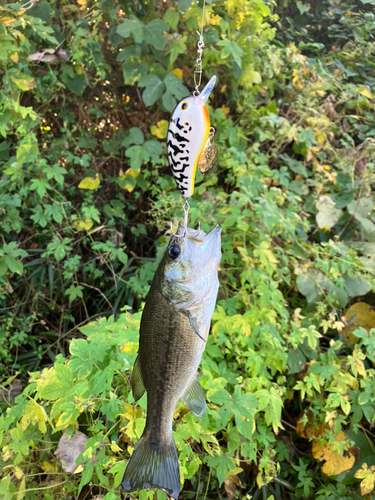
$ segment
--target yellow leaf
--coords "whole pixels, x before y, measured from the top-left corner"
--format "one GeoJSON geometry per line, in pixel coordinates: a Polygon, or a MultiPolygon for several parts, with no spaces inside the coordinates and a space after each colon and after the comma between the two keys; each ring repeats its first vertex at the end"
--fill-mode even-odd
{"type": "MultiPolygon", "coordinates": [[[[355,462],[355,457],[350,453],[346,456],[341,456],[338,451],[333,449],[334,443],[330,444],[326,443],[320,444],[318,439],[314,439],[312,445],[312,453],[313,457],[321,461],[325,460],[325,463],[322,468],[322,472],[327,475],[330,476],[336,475],[352,468],[355,462]]],[[[345,433],[342,431],[337,435],[335,437],[335,442],[341,442],[347,440],[345,433]]],[[[347,448],[349,449],[351,445],[347,444],[347,448]]]]}
{"type": "Polygon", "coordinates": [[[18,37],[20,41],[27,41],[27,39],[24,35],[24,34],[17,30],[14,30],[14,32],[18,37]]]}
{"type": "Polygon", "coordinates": [[[116,441],[112,441],[111,444],[111,449],[114,453],[121,452],[122,452],[122,449],[114,442],[116,441]]]}
{"type": "Polygon", "coordinates": [[[28,76],[29,75],[24,75],[20,78],[16,78],[13,76],[11,76],[12,81],[23,91],[27,91],[36,88],[36,84],[33,78],[28,76]]]}
{"type": "Polygon", "coordinates": [[[241,83],[246,89],[251,88],[253,84],[259,84],[262,82],[262,78],[259,72],[256,71],[252,65],[249,65],[243,72],[241,78],[241,83]]]}
{"type": "Polygon", "coordinates": [[[181,80],[182,80],[183,76],[183,70],[179,68],[177,68],[173,70],[172,73],[181,80]]]}
{"type": "Polygon", "coordinates": [[[221,17],[217,15],[214,15],[210,17],[209,24],[214,25],[220,25],[221,19],[221,17]]]}
{"type": "Polygon", "coordinates": [[[87,0],[77,0],[77,2],[80,6],[80,10],[84,10],[87,6],[87,0]]]}
{"type": "Polygon", "coordinates": [[[74,472],[74,474],[79,474],[77,473],[83,472],[84,469],[82,465],[80,465],[82,464],[78,465],[74,472]]]}
{"type": "Polygon", "coordinates": [[[46,412],[42,406],[32,399],[31,399],[28,404],[25,411],[20,423],[22,430],[26,430],[31,423],[33,425],[38,424],[39,432],[46,433],[47,431],[46,425],[45,423],[48,418],[46,412]]]}
{"type": "Polygon", "coordinates": [[[125,353],[129,353],[129,354],[133,355],[137,352],[139,343],[134,342],[129,342],[122,346],[121,351],[125,353]]]}
{"type": "Polygon", "coordinates": [[[375,311],[367,304],[363,302],[357,302],[347,309],[345,313],[346,326],[342,333],[345,340],[352,345],[359,343],[359,339],[352,334],[357,328],[362,327],[368,332],[375,327],[375,311]]]}
{"type": "Polygon", "coordinates": [[[151,133],[160,139],[162,139],[166,138],[168,130],[168,126],[169,124],[167,120],[161,120],[157,123],[156,127],[155,125],[151,126],[151,133]]]}
{"type": "Polygon", "coordinates": [[[5,24],[3,25],[9,26],[11,23],[15,21],[15,18],[9,17],[1,17],[0,20],[0,24],[5,24]]]}
{"type": "Polygon", "coordinates": [[[13,450],[9,450],[7,445],[2,448],[2,458],[4,462],[6,462],[13,458],[14,454],[13,450]]]}
{"type": "Polygon", "coordinates": [[[16,465],[14,467],[13,473],[14,472],[15,477],[19,480],[20,479],[24,476],[24,472],[16,465]]]}
{"type": "Polygon", "coordinates": [[[78,188],[88,190],[93,190],[97,188],[100,184],[100,180],[98,176],[98,174],[95,178],[89,177],[83,179],[78,186],[78,188]]]}
{"type": "Polygon", "coordinates": [[[87,219],[85,220],[79,220],[74,222],[74,224],[77,230],[80,231],[89,231],[92,227],[93,225],[93,221],[91,219],[87,219]]]}
{"type": "Polygon", "coordinates": [[[58,468],[58,465],[55,461],[55,463],[50,463],[46,461],[44,461],[41,467],[42,467],[42,470],[47,473],[52,472],[57,472],[58,468]]]}
{"type": "Polygon", "coordinates": [[[324,144],[326,141],[326,134],[321,130],[317,130],[314,134],[314,136],[319,144],[324,144]]]}
{"type": "Polygon", "coordinates": [[[125,174],[119,177],[118,178],[118,183],[121,187],[129,192],[133,191],[136,185],[135,180],[138,176],[140,172],[139,170],[137,171],[133,171],[130,167],[125,173],[125,174]]]}
{"type": "Polygon", "coordinates": [[[25,497],[25,493],[26,485],[25,476],[23,476],[23,478],[17,488],[17,493],[16,500],[21,500],[25,497]]]}
{"type": "Polygon", "coordinates": [[[371,92],[367,88],[363,88],[360,90],[360,94],[368,98],[369,99],[373,99],[373,96],[371,92]]]}
{"type": "Polygon", "coordinates": [[[83,67],[81,66],[75,66],[75,72],[78,76],[79,75],[83,74],[83,67]]]}
{"type": "Polygon", "coordinates": [[[224,105],[222,105],[221,109],[222,109],[225,115],[226,115],[230,112],[230,108],[224,105]]]}
{"type": "Polygon", "coordinates": [[[354,475],[355,478],[362,479],[360,486],[361,494],[363,496],[372,492],[374,488],[375,482],[375,466],[371,466],[369,470],[366,463],[364,463],[361,469],[358,470],[354,475]]]}
{"type": "Polygon", "coordinates": [[[10,56],[11,60],[16,63],[18,63],[19,59],[19,55],[18,52],[16,52],[10,56]]]}

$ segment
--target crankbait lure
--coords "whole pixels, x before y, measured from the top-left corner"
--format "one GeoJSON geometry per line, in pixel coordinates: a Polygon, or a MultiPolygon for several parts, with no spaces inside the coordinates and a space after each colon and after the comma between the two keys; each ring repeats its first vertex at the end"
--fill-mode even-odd
{"type": "Polygon", "coordinates": [[[208,111],[205,104],[216,82],[216,76],[213,76],[201,92],[183,99],[177,106],[172,115],[168,131],[167,140],[167,149],[168,157],[171,169],[178,188],[179,188],[183,197],[188,198],[192,196],[194,189],[195,175],[198,164],[202,173],[205,173],[212,168],[216,157],[215,148],[212,141],[213,133],[210,129],[210,120],[208,111]]]}
{"type": "MultiPolygon", "coordinates": [[[[183,226],[184,230],[182,234],[173,234],[172,222],[170,222],[171,232],[176,238],[184,238],[188,233],[188,213],[190,208],[189,199],[194,191],[196,169],[198,168],[202,174],[206,174],[216,165],[218,156],[217,147],[214,141],[215,129],[210,126],[210,119],[206,103],[216,83],[216,76],[212,77],[204,88],[202,92],[199,91],[202,77],[202,58],[204,45],[203,34],[205,0],[203,1],[201,33],[197,32],[199,36],[196,64],[194,75],[195,90],[192,95],[179,102],[172,115],[167,134],[167,150],[169,163],[178,188],[185,199],[183,207],[185,213],[183,226]]],[[[199,225],[195,238],[199,235],[200,229],[199,225]]]]}

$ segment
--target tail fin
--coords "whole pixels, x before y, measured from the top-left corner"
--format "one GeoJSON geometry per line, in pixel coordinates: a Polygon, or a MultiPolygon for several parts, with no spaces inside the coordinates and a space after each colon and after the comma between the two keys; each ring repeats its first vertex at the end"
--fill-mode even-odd
{"type": "Polygon", "coordinates": [[[176,447],[172,437],[169,443],[161,444],[157,447],[150,444],[148,437],[142,436],[135,448],[126,468],[121,488],[127,492],[148,488],[157,488],[163,490],[172,498],[177,500],[180,490],[180,480],[179,465],[176,447]]]}

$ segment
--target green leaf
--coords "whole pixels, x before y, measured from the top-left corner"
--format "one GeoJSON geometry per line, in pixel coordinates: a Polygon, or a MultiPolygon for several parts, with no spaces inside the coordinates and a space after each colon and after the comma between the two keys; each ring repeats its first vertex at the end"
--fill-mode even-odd
{"type": "Polygon", "coordinates": [[[79,495],[82,489],[86,484],[90,482],[91,478],[92,478],[94,469],[92,464],[87,461],[86,460],[85,469],[84,471],[83,471],[81,479],[78,490],[78,495],[79,495]]]}
{"type": "Polygon", "coordinates": [[[147,24],[144,29],[144,37],[146,42],[154,47],[158,50],[162,50],[164,46],[165,42],[165,38],[163,34],[164,31],[168,31],[170,28],[168,24],[160,19],[154,19],[147,24]]]}
{"type": "Polygon", "coordinates": [[[79,285],[76,285],[78,286],[72,284],[65,292],[64,295],[68,295],[69,297],[69,302],[73,302],[76,298],[83,298],[83,286],[79,285]]]}
{"type": "Polygon", "coordinates": [[[160,159],[159,160],[159,155],[163,153],[163,148],[159,141],[149,140],[144,143],[144,147],[147,151],[152,161],[156,162],[154,163],[159,163],[160,159]]]}
{"type": "Polygon", "coordinates": [[[163,105],[167,111],[172,112],[176,106],[177,102],[176,100],[169,91],[167,91],[163,94],[162,103],[163,105]]]}
{"type": "Polygon", "coordinates": [[[242,56],[244,53],[242,49],[240,48],[236,42],[232,40],[231,42],[232,54],[235,61],[241,69],[242,65],[242,56]]]}
{"type": "Polygon", "coordinates": [[[144,23],[137,18],[132,15],[132,19],[124,19],[121,24],[117,28],[117,33],[124,38],[128,38],[132,34],[136,43],[140,44],[143,40],[145,35],[144,30],[144,23]]]}
{"type": "Polygon", "coordinates": [[[120,62],[124,61],[130,57],[139,59],[141,55],[142,51],[140,46],[138,45],[130,45],[124,49],[119,52],[116,58],[116,61],[120,62]]]}
{"type": "Polygon", "coordinates": [[[354,278],[347,276],[349,275],[344,275],[345,285],[345,289],[349,296],[350,297],[354,297],[366,295],[367,293],[371,291],[372,287],[370,283],[364,278],[360,276],[354,278]]]}
{"type": "Polygon", "coordinates": [[[15,272],[21,275],[22,275],[23,267],[22,262],[18,261],[12,256],[6,256],[4,257],[5,263],[11,272],[15,272]]]}
{"type": "Polygon", "coordinates": [[[129,140],[130,138],[129,145],[134,144],[138,145],[143,144],[144,140],[144,135],[141,129],[140,129],[136,127],[133,127],[129,129],[130,136],[129,140]]]}
{"type": "Polygon", "coordinates": [[[170,73],[166,75],[164,79],[164,83],[168,92],[174,96],[179,100],[189,95],[189,91],[186,86],[182,83],[180,79],[173,74],[170,73]]]}
{"type": "Polygon", "coordinates": [[[170,46],[168,50],[170,54],[170,63],[173,64],[176,60],[180,54],[182,54],[186,53],[187,49],[186,42],[187,40],[187,36],[184,36],[178,40],[174,40],[174,41],[170,46]]]}
{"type": "Polygon", "coordinates": [[[32,190],[36,190],[40,198],[43,198],[47,191],[47,189],[52,189],[51,185],[50,185],[46,179],[32,179],[31,184],[29,189],[32,190]]]}
{"type": "Polygon", "coordinates": [[[229,471],[233,471],[237,468],[232,458],[225,455],[215,457],[207,457],[207,464],[212,467],[216,468],[216,474],[219,482],[219,486],[221,486],[226,478],[229,471]]]}
{"type": "Polygon", "coordinates": [[[131,160],[130,163],[132,170],[139,170],[143,162],[145,162],[149,160],[149,155],[146,149],[142,146],[137,145],[129,148],[127,150],[125,154],[131,160]]]}
{"type": "Polygon", "coordinates": [[[174,32],[175,31],[176,31],[178,23],[180,16],[178,12],[174,9],[173,8],[169,8],[166,12],[164,16],[164,21],[170,25],[174,32]]]}
{"type": "Polygon", "coordinates": [[[138,84],[141,87],[145,87],[145,90],[143,91],[142,98],[146,106],[151,106],[162,96],[165,86],[164,84],[158,76],[154,74],[150,74],[144,76],[139,79],[138,84]]]}

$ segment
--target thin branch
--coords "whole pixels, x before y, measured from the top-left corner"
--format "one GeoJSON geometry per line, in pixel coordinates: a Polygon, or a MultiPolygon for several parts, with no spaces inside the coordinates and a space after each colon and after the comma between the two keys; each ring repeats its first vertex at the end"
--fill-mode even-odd
{"type": "Polygon", "coordinates": [[[102,292],[99,288],[87,284],[82,282],[78,282],[78,284],[95,290],[101,294],[101,295],[105,300],[108,304],[114,313],[114,309],[113,307],[107,298],[102,292]]]}

